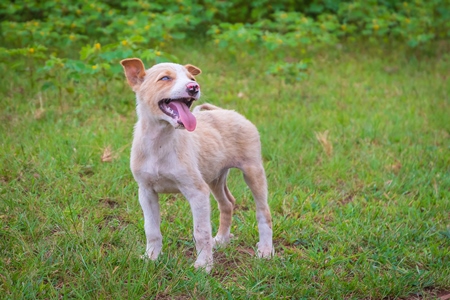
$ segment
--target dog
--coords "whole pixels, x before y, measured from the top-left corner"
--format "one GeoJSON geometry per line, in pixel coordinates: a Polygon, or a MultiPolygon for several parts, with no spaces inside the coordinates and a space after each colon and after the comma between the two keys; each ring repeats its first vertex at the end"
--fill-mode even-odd
{"type": "Polygon", "coordinates": [[[267,200],[267,183],[262,161],[259,133],[254,125],[241,115],[234,111],[222,109],[210,104],[199,105],[191,112],[190,107],[201,95],[200,86],[194,77],[202,72],[197,66],[168,63],[160,63],[146,70],[141,60],[137,58],[129,58],[121,61],[127,81],[136,95],[138,120],[134,128],[134,138],[132,144],[130,166],[134,177],[139,187],[139,201],[143,211],[145,232],[147,243],[144,257],[156,260],[162,249],[162,237],[160,229],[160,221],[159,193],[182,193],[189,202],[193,217],[195,247],[198,255],[193,267],[204,269],[209,272],[213,265],[213,247],[227,245],[232,237],[230,230],[235,201],[226,184],[227,176],[230,168],[237,168],[241,170],[256,202],[256,214],[259,230],[258,257],[270,258],[273,254],[271,215],[267,200]],[[220,210],[220,222],[217,234],[213,239],[210,218],[210,191],[214,195],[220,210]]]}

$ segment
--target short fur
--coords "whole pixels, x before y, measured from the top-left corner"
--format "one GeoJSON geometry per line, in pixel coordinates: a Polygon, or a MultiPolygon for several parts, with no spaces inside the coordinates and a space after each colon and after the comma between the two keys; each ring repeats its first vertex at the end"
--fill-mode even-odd
{"type": "MultiPolygon", "coordinates": [[[[226,180],[229,168],[239,168],[243,172],[245,180],[252,192],[256,203],[256,210],[260,239],[257,245],[259,258],[273,256],[271,215],[267,201],[267,184],[261,157],[261,149],[259,135],[255,126],[241,115],[233,111],[221,109],[211,104],[204,104],[195,108],[193,113],[197,123],[195,130],[189,132],[178,122],[163,112],[158,103],[163,99],[191,96],[184,86],[196,84],[194,76],[200,74],[200,69],[191,65],[184,66],[168,63],[158,64],[147,70],[138,58],[122,60],[128,82],[136,94],[138,120],[135,126],[134,137],[131,154],[131,170],[139,186],[139,199],[144,215],[144,224],[147,241],[146,254],[150,259],[157,259],[162,247],[162,236],[160,230],[160,215],[158,197],[158,193],[182,193],[189,201],[193,215],[195,244],[198,256],[194,267],[204,268],[209,272],[213,263],[212,249],[214,245],[226,245],[231,239],[230,229],[235,201],[226,184],[226,180]],[[217,235],[213,240],[211,232],[209,195],[211,191],[217,201],[220,212],[220,223],[217,235]]],[[[196,100],[201,96],[199,91],[192,99],[196,100]]]]}

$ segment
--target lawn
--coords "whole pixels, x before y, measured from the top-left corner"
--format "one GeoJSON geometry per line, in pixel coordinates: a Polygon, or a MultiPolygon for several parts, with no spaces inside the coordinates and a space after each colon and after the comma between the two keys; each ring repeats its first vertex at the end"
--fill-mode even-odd
{"type": "MultiPolygon", "coordinates": [[[[134,95],[122,78],[102,82],[88,81],[60,94],[55,90],[37,91],[23,74],[10,72],[7,64],[0,65],[3,76],[0,86],[0,294],[7,299],[46,299],[67,298],[134,299],[145,298],[168,299],[284,299],[314,298],[319,299],[373,299],[418,297],[433,298],[450,288],[450,55],[444,52],[435,55],[417,54],[412,51],[378,50],[350,44],[313,53],[305,79],[291,83],[265,73],[269,64],[263,50],[251,56],[235,57],[210,45],[176,46],[172,52],[180,63],[196,64],[204,73],[197,78],[203,88],[200,103],[207,102],[242,113],[258,127],[261,136],[264,162],[269,184],[269,202],[273,216],[275,256],[272,260],[258,260],[254,255],[258,235],[253,200],[239,172],[235,170],[230,174],[229,188],[238,201],[231,231],[236,236],[229,247],[215,251],[215,265],[210,275],[194,270],[194,244],[192,240],[192,219],[188,202],[180,194],[161,197],[163,254],[157,262],[141,260],[145,245],[142,213],[137,198],[137,186],[128,167],[135,113],[134,95]]],[[[211,196],[213,233],[218,229],[218,210],[211,196]]]]}

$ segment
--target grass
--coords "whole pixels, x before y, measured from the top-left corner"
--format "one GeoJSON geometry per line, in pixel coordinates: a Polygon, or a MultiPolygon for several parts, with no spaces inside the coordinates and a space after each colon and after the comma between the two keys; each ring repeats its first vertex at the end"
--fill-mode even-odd
{"type": "MultiPolygon", "coordinates": [[[[217,50],[206,48],[199,50],[175,48],[174,53],[181,62],[198,65],[204,72],[198,79],[204,92],[201,101],[240,111],[260,129],[274,223],[274,239],[277,255],[271,260],[260,260],[253,257],[258,236],[252,197],[238,171],[231,172],[229,187],[238,201],[232,230],[236,237],[231,246],[215,251],[215,266],[210,276],[193,269],[192,219],[187,201],[177,195],[165,195],[161,200],[164,253],[156,263],[139,260],[145,245],[142,215],[137,199],[137,187],[129,169],[129,155],[135,116],[133,95],[123,80],[111,80],[101,92],[89,83],[79,84],[74,94],[64,93],[61,104],[55,91],[37,93],[20,74],[9,74],[5,64],[0,66],[5,77],[1,84],[0,119],[0,292],[7,299],[28,298],[208,299],[315,298],[369,298],[434,297],[430,290],[448,290],[450,286],[450,124],[449,120],[450,102],[450,56],[416,56],[399,52],[381,52],[345,47],[315,54],[306,80],[290,85],[264,74],[268,64],[263,53],[237,60],[217,50]]],[[[218,211],[212,199],[214,232],[218,226],[218,211]]]]}

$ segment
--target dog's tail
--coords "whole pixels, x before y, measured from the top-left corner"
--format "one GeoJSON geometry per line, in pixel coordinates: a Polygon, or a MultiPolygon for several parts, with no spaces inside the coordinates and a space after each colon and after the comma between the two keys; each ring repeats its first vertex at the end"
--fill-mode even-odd
{"type": "Polygon", "coordinates": [[[206,103],[195,107],[193,111],[194,112],[198,112],[202,110],[221,110],[222,108],[216,106],[208,103],[206,103]]]}

